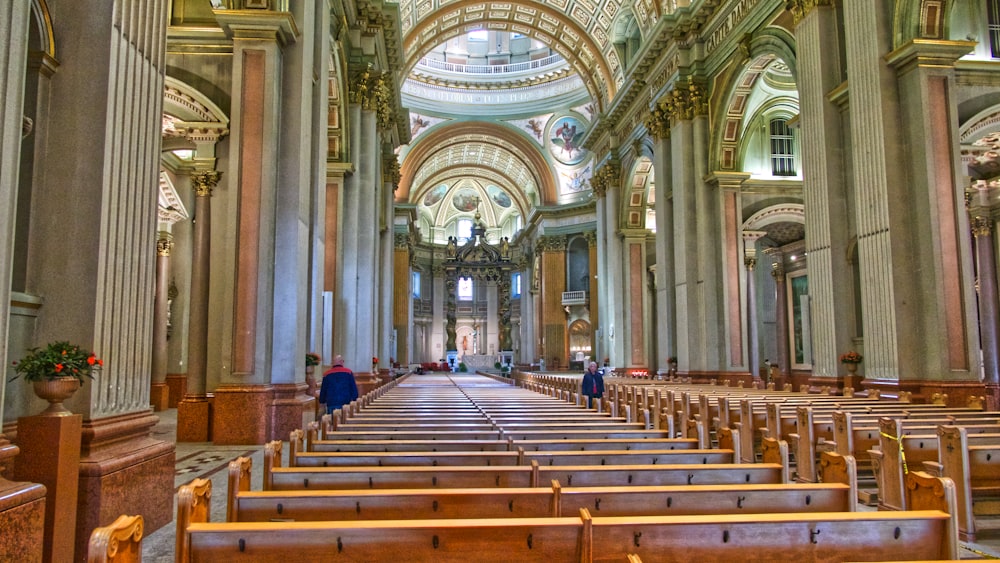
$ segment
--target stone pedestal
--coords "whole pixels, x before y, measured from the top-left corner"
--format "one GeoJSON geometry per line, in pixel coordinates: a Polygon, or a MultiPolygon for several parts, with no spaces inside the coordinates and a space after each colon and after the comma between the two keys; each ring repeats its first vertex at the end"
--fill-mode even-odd
{"type": "Polygon", "coordinates": [[[179,404],[183,399],[187,391],[187,374],[168,374],[166,378],[166,385],[169,391],[168,408],[177,408],[179,404]]]}
{"type": "MultiPolygon", "coordinates": [[[[264,444],[272,434],[271,429],[272,417],[267,415],[274,399],[274,391],[272,386],[256,385],[227,385],[216,389],[212,416],[213,424],[213,442],[218,445],[245,444],[264,444]]],[[[288,439],[286,434],[283,439],[288,439]]]]}
{"type": "Polygon", "coordinates": [[[155,412],[161,411],[170,408],[169,394],[170,390],[166,383],[152,383],[150,390],[150,404],[155,412]]]}
{"type": "Polygon", "coordinates": [[[207,398],[188,397],[178,403],[176,442],[207,442],[212,440],[212,412],[211,405],[207,398]]]}
{"type": "Polygon", "coordinates": [[[148,410],[86,421],[83,426],[82,447],[78,474],[79,484],[79,502],[74,508],[76,515],[76,530],[75,561],[85,561],[89,537],[94,528],[109,525],[122,514],[140,514],[144,521],[144,534],[148,535],[171,522],[173,515],[175,460],[174,444],[150,437],[150,431],[159,419],[148,410]]]}
{"type": "MultiPolygon", "coordinates": [[[[0,561],[12,561],[38,563],[42,561],[45,523],[45,504],[46,488],[40,484],[24,482],[13,482],[0,477],[0,529],[3,533],[4,541],[0,543],[0,561]]],[[[0,437],[0,469],[10,464],[18,453],[19,448],[0,437]]]]}
{"type": "Polygon", "coordinates": [[[305,429],[308,424],[316,419],[316,399],[306,393],[308,389],[307,384],[275,384],[273,388],[273,399],[271,405],[271,428],[268,440],[279,440],[288,441],[291,431],[305,429]]]}
{"type": "Polygon", "coordinates": [[[14,476],[16,480],[40,483],[46,487],[43,552],[43,562],[73,561],[78,495],[82,424],[82,416],[74,414],[60,416],[32,416],[18,418],[17,441],[22,453],[15,459],[14,476]]]}

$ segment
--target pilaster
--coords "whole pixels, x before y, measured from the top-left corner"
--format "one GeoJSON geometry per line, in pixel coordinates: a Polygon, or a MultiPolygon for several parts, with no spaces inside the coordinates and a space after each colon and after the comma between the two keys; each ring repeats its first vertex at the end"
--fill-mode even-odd
{"type": "Polygon", "coordinates": [[[563,235],[550,235],[539,237],[534,251],[540,255],[541,265],[541,288],[540,292],[543,348],[543,354],[548,370],[557,366],[568,367],[568,345],[566,316],[562,304],[562,294],[565,290],[566,266],[566,251],[567,237],[563,235]]]}
{"type": "Polygon", "coordinates": [[[669,123],[660,107],[656,105],[647,124],[647,128],[654,140],[653,163],[656,180],[655,190],[656,234],[656,246],[655,297],[656,305],[654,329],[655,333],[657,356],[649,367],[660,372],[666,372],[672,367],[668,361],[669,357],[676,357],[677,341],[674,252],[674,208],[672,176],[672,160],[669,123]]]}

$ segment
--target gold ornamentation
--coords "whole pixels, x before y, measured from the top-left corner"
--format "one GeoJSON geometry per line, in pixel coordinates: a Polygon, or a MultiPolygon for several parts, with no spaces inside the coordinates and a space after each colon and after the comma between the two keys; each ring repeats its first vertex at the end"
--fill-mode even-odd
{"type": "Polygon", "coordinates": [[[665,139],[669,139],[670,135],[670,120],[669,116],[659,103],[650,112],[649,116],[645,122],[645,127],[654,140],[665,139]]]}
{"type": "Polygon", "coordinates": [[[585,231],[582,235],[587,242],[589,247],[592,248],[597,246],[597,235],[596,231],[585,231]]]}
{"type": "Polygon", "coordinates": [[[372,65],[370,62],[366,68],[359,73],[350,84],[349,94],[351,103],[362,104],[362,108],[370,110],[372,105],[370,87],[372,65]]]}
{"type": "Polygon", "coordinates": [[[972,230],[975,237],[984,237],[992,235],[993,222],[989,217],[983,216],[975,216],[973,220],[972,230]]]}
{"type": "Polygon", "coordinates": [[[779,263],[772,264],[772,269],[771,274],[777,282],[781,282],[784,280],[785,272],[783,264],[779,263]]]}
{"type": "Polygon", "coordinates": [[[169,235],[166,235],[156,241],[156,251],[158,256],[165,257],[169,257],[171,250],[173,246],[173,243],[169,235]]]}
{"type": "Polygon", "coordinates": [[[410,249],[411,238],[409,233],[394,233],[394,249],[410,249]]]}
{"type": "Polygon", "coordinates": [[[796,25],[810,12],[815,8],[819,6],[831,6],[831,0],[786,0],[786,10],[792,11],[794,24],[796,25]]]}
{"type": "Polygon", "coordinates": [[[755,269],[757,262],[757,258],[752,256],[746,256],[744,259],[744,263],[747,269],[751,271],[755,269]]]}
{"type": "Polygon", "coordinates": [[[389,155],[383,156],[382,169],[384,181],[391,181],[394,193],[397,188],[398,188],[401,177],[400,167],[398,159],[394,153],[389,155]]]}
{"type": "Polygon", "coordinates": [[[597,169],[590,180],[592,189],[596,197],[601,198],[605,196],[608,189],[617,186],[620,180],[620,164],[615,158],[606,162],[604,165],[597,169]]]}
{"type": "Polygon", "coordinates": [[[192,187],[194,188],[197,197],[211,197],[213,189],[216,187],[221,176],[221,172],[212,170],[198,173],[191,175],[192,187]]]}
{"type": "Polygon", "coordinates": [[[536,242],[535,249],[537,253],[566,251],[567,236],[563,235],[547,235],[545,236],[540,236],[536,242]]]}
{"type": "Polygon", "coordinates": [[[380,129],[387,130],[394,126],[393,112],[391,100],[392,100],[390,90],[386,83],[383,75],[377,79],[374,88],[374,94],[372,97],[373,110],[377,112],[377,125],[380,129]]]}

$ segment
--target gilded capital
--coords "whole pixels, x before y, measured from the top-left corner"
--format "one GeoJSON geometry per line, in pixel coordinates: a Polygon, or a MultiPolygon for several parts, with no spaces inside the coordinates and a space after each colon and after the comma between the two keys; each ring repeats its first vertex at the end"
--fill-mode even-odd
{"type": "Polygon", "coordinates": [[[392,101],[392,96],[389,88],[385,81],[384,76],[380,76],[375,82],[373,99],[372,100],[373,109],[377,114],[377,126],[381,129],[386,130],[392,128],[394,124],[392,101]]]}
{"type": "Polygon", "coordinates": [[[778,283],[780,283],[784,281],[785,272],[783,264],[779,262],[772,264],[772,269],[771,274],[778,283]]]}
{"type": "Polygon", "coordinates": [[[972,225],[972,230],[975,237],[982,237],[991,236],[993,225],[992,219],[986,216],[977,216],[973,218],[972,225]]]}
{"type": "Polygon", "coordinates": [[[158,256],[165,257],[169,257],[173,244],[171,237],[168,233],[161,233],[160,238],[157,239],[156,244],[156,251],[158,256]]]}
{"type": "Polygon", "coordinates": [[[537,253],[552,252],[556,252],[565,251],[567,242],[567,237],[564,235],[547,235],[545,236],[540,236],[536,242],[535,248],[537,253]]]}
{"type": "Polygon", "coordinates": [[[649,116],[645,122],[645,126],[650,135],[654,140],[665,139],[669,139],[670,135],[670,117],[658,103],[650,112],[649,116]]]}
{"type": "Polygon", "coordinates": [[[583,234],[584,239],[588,242],[588,247],[592,248],[597,246],[597,235],[596,231],[585,231],[583,234]]]}
{"type": "Polygon", "coordinates": [[[392,183],[394,192],[398,187],[401,177],[400,167],[398,159],[395,154],[391,154],[383,156],[382,165],[383,181],[390,182],[392,183]]]}
{"type": "Polygon", "coordinates": [[[831,0],[786,0],[786,9],[792,13],[795,26],[811,11],[818,6],[831,6],[831,0]]]}
{"type": "Polygon", "coordinates": [[[757,262],[757,258],[754,256],[745,256],[744,263],[747,269],[751,271],[755,269],[757,262]]]}
{"type": "Polygon", "coordinates": [[[357,74],[350,83],[349,91],[350,103],[361,104],[363,109],[368,110],[372,110],[375,105],[374,83],[372,85],[372,65],[369,63],[367,67],[357,74]]]}
{"type": "Polygon", "coordinates": [[[620,164],[617,160],[613,159],[606,162],[604,165],[597,169],[590,180],[592,189],[596,197],[601,198],[605,196],[608,189],[614,188],[620,180],[620,164]]]}
{"type": "Polygon", "coordinates": [[[408,250],[410,247],[411,238],[409,233],[398,232],[400,233],[394,233],[394,248],[401,250],[408,250]]]}
{"type": "Polygon", "coordinates": [[[216,187],[221,176],[221,172],[212,170],[212,171],[199,172],[191,175],[192,186],[196,192],[196,196],[201,197],[211,197],[213,189],[216,187]]]}

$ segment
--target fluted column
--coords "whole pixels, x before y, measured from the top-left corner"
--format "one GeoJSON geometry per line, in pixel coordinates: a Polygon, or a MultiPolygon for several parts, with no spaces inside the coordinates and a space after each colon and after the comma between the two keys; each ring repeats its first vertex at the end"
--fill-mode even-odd
{"type": "Polygon", "coordinates": [[[707,362],[703,331],[704,319],[700,306],[698,279],[699,262],[698,221],[696,199],[696,182],[700,180],[695,174],[694,163],[695,158],[692,149],[694,141],[692,122],[684,118],[683,108],[673,101],[673,93],[668,98],[672,125],[670,139],[672,172],[670,180],[673,205],[673,230],[675,254],[674,266],[675,282],[676,323],[678,371],[706,370],[707,362]]]}
{"type": "Polygon", "coordinates": [[[597,321],[593,324],[594,328],[595,342],[593,352],[595,360],[603,367],[603,358],[610,357],[608,305],[609,280],[607,272],[607,234],[609,230],[607,222],[606,180],[598,175],[591,179],[591,189],[596,200],[595,213],[597,226],[595,236],[597,266],[595,275],[597,283],[597,321]]]}
{"type": "Polygon", "coordinates": [[[187,376],[183,391],[183,399],[178,404],[178,419],[177,442],[202,442],[210,440],[208,422],[210,415],[206,392],[208,331],[209,323],[209,285],[211,246],[211,201],[212,193],[220,178],[220,172],[208,171],[191,175],[192,186],[195,192],[193,233],[192,238],[191,279],[189,306],[187,376]]]}
{"type": "Polygon", "coordinates": [[[654,361],[649,367],[665,374],[670,368],[668,358],[676,356],[676,309],[674,287],[675,283],[674,252],[674,221],[669,118],[658,105],[652,112],[647,122],[647,130],[655,141],[653,163],[655,173],[656,251],[655,289],[656,295],[656,308],[653,326],[655,332],[657,356],[654,361]]]}
{"type": "Polygon", "coordinates": [[[400,230],[394,233],[393,256],[393,273],[396,283],[392,284],[394,290],[391,309],[393,316],[392,324],[396,334],[396,342],[395,359],[403,366],[418,359],[413,355],[412,341],[413,312],[412,308],[413,298],[412,278],[410,266],[411,260],[410,237],[408,232],[400,230]]]}
{"type": "Polygon", "coordinates": [[[599,271],[598,244],[598,239],[596,231],[588,231],[583,234],[588,243],[588,257],[590,277],[588,281],[588,305],[591,327],[591,360],[598,361],[602,358],[598,356],[598,334],[596,329],[600,326],[600,304],[598,272],[599,271]]]}
{"type": "Polygon", "coordinates": [[[801,107],[801,132],[803,195],[808,220],[805,224],[809,275],[809,285],[814,376],[836,377],[839,365],[838,354],[851,348],[852,331],[855,324],[852,266],[846,261],[847,247],[855,226],[853,213],[848,213],[851,197],[845,177],[844,136],[841,111],[827,95],[843,81],[840,56],[837,12],[828,0],[797,9],[796,40],[799,96],[801,107]]]}
{"type": "Polygon", "coordinates": [[[760,356],[760,347],[758,337],[759,320],[757,302],[757,293],[755,279],[755,271],[758,260],[756,246],[756,241],[767,234],[762,231],[743,231],[742,235],[743,241],[743,261],[745,269],[746,298],[747,352],[747,362],[751,376],[755,380],[759,380],[760,356]]]}
{"type": "Polygon", "coordinates": [[[647,294],[646,243],[646,231],[640,233],[628,232],[624,238],[623,244],[625,264],[622,289],[623,299],[622,308],[624,312],[622,326],[627,329],[621,335],[626,353],[621,367],[631,367],[644,368],[649,367],[646,346],[646,306],[644,298],[647,294]]]}
{"type": "Polygon", "coordinates": [[[152,379],[150,393],[150,402],[155,412],[165,410],[169,403],[169,390],[166,384],[168,346],[167,335],[169,308],[170,255],[173,244],[171,233],[160,231],[156,244],[157,257],[156,262],[156,284],[153,321],[152,379]]]}

